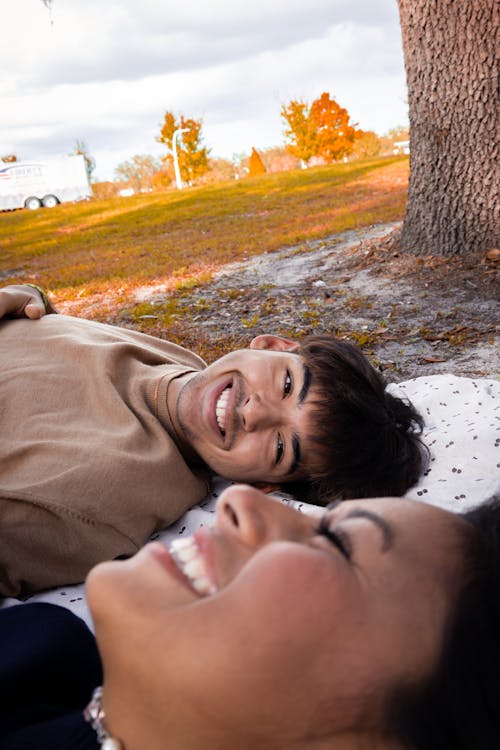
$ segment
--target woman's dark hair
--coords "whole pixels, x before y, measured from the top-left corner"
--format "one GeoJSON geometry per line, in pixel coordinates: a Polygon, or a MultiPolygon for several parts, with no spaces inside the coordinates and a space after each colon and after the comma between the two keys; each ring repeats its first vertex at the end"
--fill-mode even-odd
{"type": "Polygon", "coordinates": [[[435,672],[424,685],[401,689],[392,695],[389,724],[397,737],[409,747],[418,750],[490,750],[500,747],[500,496],[497,495],[486,503],[462,516],[471,526],[463,532],[464,567],[465,573],[462,587],[446,630],[441,657],[435,672]]]}
{"type": "Polygon", "coordinates": [[[311,377],[311,387],[315,392],[309,437],[316,448],[317,454],[305,480],[288,486],[298,497],[320,504],[325,504],[335,498],[371,497],[389,495],[400,496],[417,481],[422,471],[426,453],[419,437],[423,424],[423,419],[410,402],[387,394],[385,380],[357,348],[329,334],[305,338],[298,352],[302,357],[311,377]]]}

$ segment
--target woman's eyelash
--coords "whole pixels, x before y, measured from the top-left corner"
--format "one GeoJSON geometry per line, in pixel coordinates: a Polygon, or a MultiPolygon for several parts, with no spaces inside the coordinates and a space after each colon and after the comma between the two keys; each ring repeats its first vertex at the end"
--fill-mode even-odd
{"type": "Polygon", "coordinates": [[[347,560],[350,560],[352,555],[352,549],[350,541],[347,536],[341,531],[330,528],[326,517],[322,516],[316,529],[317,534],[326,538],[336,547],[347,560]]]}

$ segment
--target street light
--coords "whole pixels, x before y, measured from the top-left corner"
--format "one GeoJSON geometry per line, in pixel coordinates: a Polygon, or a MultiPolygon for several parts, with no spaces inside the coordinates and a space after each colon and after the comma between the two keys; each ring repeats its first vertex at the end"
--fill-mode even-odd
{"type": "Polygon", "coordinates": [[[172,138],[172,147],[174,167],[177,188],[180,189],[183,187],[180,173],[178,161],[177,146],[177,137],[184,132],[188,132],[189,128],[179,128],[174,131],[172,138]]]}

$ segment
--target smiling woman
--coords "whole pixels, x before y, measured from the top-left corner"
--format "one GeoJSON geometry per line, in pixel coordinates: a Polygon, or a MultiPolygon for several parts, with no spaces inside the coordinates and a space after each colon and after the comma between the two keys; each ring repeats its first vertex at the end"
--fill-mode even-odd
{"type": "MultiPolygon", "coordinates": [[[[133,559],[99,564],[89,575],[87,589],[104,670],[104,687],[97,691],[86,715],[98,735],[82,719],[83,693],[101,679],[95,646],[79,624],[64,636],[50,605],[27,605],[2,612],[11,620],[28,621],[36,634],[38,663],[47,680],[40,644],[54,633],[54,647],[76,686],[71,650],[78,656],[82,677],[77,696],[69,696],[68,681],[52,661],[58,700],[44,687],[53,707],[41,725],[39,704],[34,722],[25,698],[22,717],[0,717],[0,727],[7,749],[39,747],[76,747],[87,750],[99,747],[131,750],[200,749],[283,750],[387,750],[395,748],[489,750],[498,744],[500,729],[495,711],[499,696],[498,592],[491,583],[498,574],[500,507],[499,500],[461,517],[421,503],[395,498],[349,501],[331,506],[322,513],[301,513],[247,486],[233,486],[220,496],[214,528],[201,528],[190,538],[177,543],[169,550],[157,541],[146,546],[133,559]],[[44,632],[38,609],[49,609],[50,627],[44,632]]],[[[0,618],[3,651],[10,653],[9,634],[0,618]]],[[[31,660],[30,685],[37,685],[31,660]]]]}

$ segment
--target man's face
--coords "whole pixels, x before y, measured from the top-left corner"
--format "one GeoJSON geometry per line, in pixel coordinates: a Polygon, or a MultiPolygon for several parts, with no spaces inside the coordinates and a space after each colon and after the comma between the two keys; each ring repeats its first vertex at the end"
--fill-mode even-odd
{"type": "Polygon", "coordinates": [[[302,357],[293,352],[299,347],[292,342],[273,336],[260,336],[252,341],[249,349],[235,351],[219,359],[203,371],[192,375],[176,392],[170,409],[178,435],[213,471],[224,477],[238,481],[279,483],[302,477],[312,454],[308,436],[311,398],[310,377],[302,357]]]}

